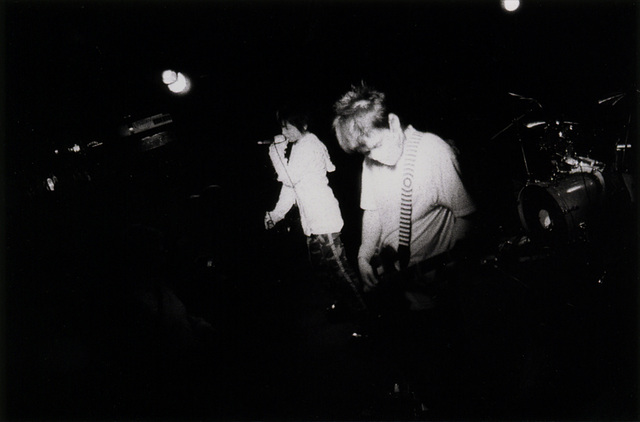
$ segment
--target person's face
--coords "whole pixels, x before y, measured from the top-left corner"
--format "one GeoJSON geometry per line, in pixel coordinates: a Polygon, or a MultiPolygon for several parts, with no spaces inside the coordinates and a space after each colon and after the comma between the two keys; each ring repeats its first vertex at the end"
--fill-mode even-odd
{"type": "Polygon", "coordinates": [[[359,151],[368,158],[382,164],[389,166],[395,166],[402,155],[404,135],[400,127],[396,116],[390,117],[390,128],[373,128],[362,138],[363,144],[359,151]]]}
{"type": "Polygon", "coordinates": [[[295,142],[302,137],[303,133],[296,127],[287,122],[286,124],[282,126],[282,134],[288,142],[295,142]]]}

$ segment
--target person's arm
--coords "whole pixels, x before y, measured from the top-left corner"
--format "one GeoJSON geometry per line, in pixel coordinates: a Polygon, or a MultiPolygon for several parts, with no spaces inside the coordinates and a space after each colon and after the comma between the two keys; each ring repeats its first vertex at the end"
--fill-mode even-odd
{"type": "Polygon", "coordinates": [[[358,263],[360,274],[364,284],[364,290],[367,291],[375,287],[378,281],[375,272],[370,263],[372,257],[376,253],[381,233],[381,228],[377,210],[364,210],[362,221],[362,240],[358,255],[358,263]]]}
{"type": "Polygon", "coordinates": [[[284,184],[283,183],[278,200],[273,210],[266,213],[265,218],[265,228],[270,229],[276,224],[284,218],[295,202],[295,192],[293,188],[284,184]]]}

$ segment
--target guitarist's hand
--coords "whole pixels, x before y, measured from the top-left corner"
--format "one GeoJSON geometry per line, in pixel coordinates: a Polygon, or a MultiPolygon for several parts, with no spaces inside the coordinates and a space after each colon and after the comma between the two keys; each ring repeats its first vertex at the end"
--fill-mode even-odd
{"type": "Polygon", "coordinates": [[[374,268],[371,265],[368,258],[363,257],[358,257],[358,264],[361,277],[364,285],[362,291],[367,292],[375,288],[378,282],[374,268]]]}

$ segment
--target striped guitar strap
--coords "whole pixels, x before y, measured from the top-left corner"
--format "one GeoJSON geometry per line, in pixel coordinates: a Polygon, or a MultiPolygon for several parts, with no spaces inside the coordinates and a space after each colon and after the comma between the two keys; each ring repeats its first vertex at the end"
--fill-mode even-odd
{"type": "Polygon", "coordinates": [[[405,140],[404,149],[404,153],[405,159],[402,177],[402,183],[399,230],[398,257],[401,270],[407,268],[410,258],[411,228],[413,185],[414,170],[418,146],[420,140],[419,136],[413,136],[405,140]]]}

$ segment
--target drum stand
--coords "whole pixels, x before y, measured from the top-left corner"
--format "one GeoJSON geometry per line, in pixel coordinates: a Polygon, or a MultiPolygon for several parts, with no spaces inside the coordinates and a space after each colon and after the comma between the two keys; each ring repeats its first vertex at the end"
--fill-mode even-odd
{"type": "MultiPolygon", "coordinates": [[[[523,141],[520,129],[518,127],[517,132],[518,136],[517,136],[524,165],[526,174],[526,184],[528,185],[531,181],[531,175],[527,160],[526,155],[523,144],[523,141]]],[[[534,109],[530,109],[525,112],[516,118],[504,128],[495,134],[491,139],[492,141],[499,137],[503,133],[510,129],[511,127],[515,127],[520,125],[520,121],[534,109]]]]}

